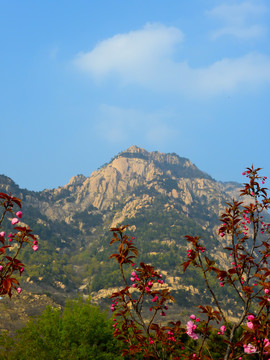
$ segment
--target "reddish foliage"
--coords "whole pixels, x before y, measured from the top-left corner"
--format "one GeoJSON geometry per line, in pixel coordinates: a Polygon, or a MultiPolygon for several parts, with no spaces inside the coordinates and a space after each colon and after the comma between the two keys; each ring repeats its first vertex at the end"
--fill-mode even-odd
{"type": "Polygon", "coordinates": [[[112,295],[113,302],[111,308],[115,316],[114,334],[123,344],[123,355],[129,355],[132,359],[137,354],[142,354],[144,359],[211,359],[211,354],[204,351],[210,333],[213,329],[209,322],[224,323],[218,332],[222,336],[226,351],[219,358],[226,359],[248,358],[252,353],[256,353],[256,359],[269,359],[270,349],[270,284],[268,264],[268,259],[270,255],[270,246],[269,242],[270,224],[266,224],[263,220],[270,203],[266,188],[259,185],[265,183],[266,178],[258,175],[260,168],[254,169],[253,165],[242,174],[248,178],[249,182],[244,184],[244,189],[240,191],[240,196],[245,196],[245,203],[234,199],[227,207],[220,218],[222,224],[219,229],[219,235],[231,244],[223,249],[230,252],[227,260],[231,262],[224,270],[205,254],[205,250],[199,237],[186,236],[186,240],[190,244],[191,248],[187,250],[187,260],[182,264],[184,273],[190,265],[200,268],[204,278],[206,286],[214,301],[215,307],[199,305],[199,308],[204,315],[205,320],[201,321],[192,314],[186,328],[181,327],[181,322],[170,323],[166,326],[156,323],[157,315],[165,316],[168,308],[167,303],[174,301],[168,288],[159,289],[158,285],[162,283],[161,276],[152,266],[141,263],[131,274],[131,286],[127,280],[124,271],[124,266],[132,263],[133,259],[137,257],[138,251],[125,232],[129,225],[113,228],[113,237],[110,244],[119,243],[118,252],[111,255],[119,264],[125,287],[112,295]],[[219,301],[209,283],[209,273],[214,273],[221,287],[226,286],[232,287],[241,305],[241,315],[231,325],[221,302],[219,301]],[[185,348],[185,334],[197,341],[198,345],[195,352],[185,348]],[[144,320],[142,309],[148,307],[153,314],[149,321],[144,320]],[[237,329],[242,329],[242,335],[236,339],[237,329]],[[201,322],[199,328],[192,320],[201,322]],[[246,204],[249,197],[250,203],[246,204]]]}
{"type": "MultiPolygon", "coordinates": [[[[13,276],[16,272],[20,277],[24,269],[24,265],[17,257],[22,247],[25,243],[29,243],[31,245],[36,245],[37,249],[37,238],[32,234],[32,230],[24,226],[16,226],[13,233],[8,235],[8,241],[17,245],[5,245],[7,240],[5,232],[1,230],[0,236],[0,240],[3,245],[0,249],[0,295],[2,296],[7,294],[10,298],[12,295],[12,291],[15,290],[19,293],[21,292],[21,288],[19,286],[19,281],[13,276]],[[10,256],[6,254],[6,249],[10,249],[10,256]]],[[[0,206],[3,210],[0,220],[0,229],[2,229],[2,222],[7,214],[11,214],[13,217],[13,224],[18,223],[22,215],[21,211],[15,213],[14,208],[17,205],[21,210],[21,201],[19,198],[0,192],[0,206]]]]}

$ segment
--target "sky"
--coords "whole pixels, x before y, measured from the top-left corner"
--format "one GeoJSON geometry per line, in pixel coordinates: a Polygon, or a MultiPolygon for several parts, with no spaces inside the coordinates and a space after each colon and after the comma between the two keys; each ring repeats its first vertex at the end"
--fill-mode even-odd
{"type": "Polygon", "coordinates": [[[270,128],[269,114],[270,92],[270,0],[187,0],[97,0],[18,0],[8,1],[0,0],[0,125],[2,154],[0,164],[0,173],[9,177],[21,187],[36,191],[62,186],[68,183],[71,177],[80,174],[88,176],[117,154],[134,144],[149,151],[172,152],[189,159],[198,167],[219,181],[245,181],[241,174],[245,168],[252,165],[263,168],[262,175],[270,177],[269,138],[270,128]]]}

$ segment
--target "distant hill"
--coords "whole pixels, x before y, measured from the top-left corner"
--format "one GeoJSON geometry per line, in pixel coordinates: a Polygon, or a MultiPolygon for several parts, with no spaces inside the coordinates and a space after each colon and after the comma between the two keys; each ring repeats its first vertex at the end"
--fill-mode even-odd
{"type": "Polygon", "coordinates": [[[195,272],[183,277],[179,264],[183,261],[187,247],[184,235],[201,235],[205,240],[206,246],[219,261],[226,263],[227,259],[219,247],[221,239],[216,235],[219,224],[219,216],[227,201],[238,195],[240,185],[234,182],[224,183],[216,181],[209,175],[197,168],[191,161],[176,154],[166,154],[158,152],[149,152],[136,146],[131,147],[115,156],[111,161],[92,173],[90,177],[79,175],[73,177],[67,185],[54,189],[37,192],[20,189],[10,178],[0,175],[0,190],[20,197],[23,201],[23,222],[27,223],[40,238],[40,249],[37,255],[32,253],[31,249],[25,249],[22,255],[26,264],[25,286],[30,290],[34,285],[35,292],[46,293],[59,303],[67,296],[73,296],[77,294],[90,295],[95,299],[105,298],[108,293],[106,289],[117,286],[119,279],[117,268],[112,261],[108,260],[111,250],[108,245],[111,236],[109,228],[118,224],[130,224],[132,233],[141,252],[141,260],[151,263],[161,269],[167,277],[166,282],[173,290],[180,306],[189,297],[189,293],[195,294],[202,286],[200,276],[195,272]]]}

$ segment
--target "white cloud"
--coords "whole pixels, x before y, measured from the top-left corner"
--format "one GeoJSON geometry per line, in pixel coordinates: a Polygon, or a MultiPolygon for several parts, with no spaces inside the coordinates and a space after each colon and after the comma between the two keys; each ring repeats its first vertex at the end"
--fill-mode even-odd
{"type": "Polygon", "coordinates": [[[222,94],[228,92],[253,89],[261,85],[270,83],[270,57],[253,52],[237,58],[224,58],[207,66],[194,68],[189,65],[187,61],[175,61],[173,57],[175,46],[183,40],[183,33],[178,29],[161,25],[147,25],[144,29],[125,34],[117,35],[100,43],[91,52],[77,55],[75,63],[81,70],[98,80],[108,79],[112,76],[122,84],[136,84],[155,91],[170,92],[192,96],[201,96],[205,97],[222,94]]]}
{"type": "Polygon", "coordinates": [[[147,24],[142,30],[132,31],[126,34],[119,34],[101,42],[90,52],[78,54],[75,60],[75,64],[81,69],[89,73],[93,76],[99,78],[114,72],[122,76],[124,81],[126,77],[135,79],[138,78],[142,80],[145,75],[144,70],[152,66],[155,60],[165,59],[170,57],[173,51],[174,46],[183,40],[183,34],[179,29],[172,27],[168,27],[158,24],[147,24]]]}
{"type": "Polygon", "coordinates": [[[191,70],[190,78],[193,78],[193,84],[191,83],[189,87],[190,92],[193,90],[199,94],[205,92],[209,95],[213,95],[222,92],[230,92],[235,91],[240,88],[250,88],[254,89],[264,83],[270,83],[270,61],[269,57],[260,54],[252,53],[242,57],[234,59],[224,59],[213,64],[207,68],[191,70]]]}
{"type": "Polygon", "coordinates": [[[168,125],[168,120],[171,116],[171,114],[166,114],[161,112],[155,113],[146,113],[130,108],[123,108],[104,104],[100,106],[96,128],[96,132],[100,135],[107,141],[111,143],[117,143],[122,142],[123,144],[140,140],[149,142],[151,144],[162,144],[167,142],[174,138],[178,133],[168,125]]]}
{"type": "Polygon", "coordinates": [[[265,14],[267,9],[264,6],[257,3],[247,2],[243,2],[243,3],[231,5],[227,4],[223,4],[218,6],[211,10],[206,12],[208,15],[222,23],[223,23],[223,26],[212,33],[212,38],[216,39],[224,35],[228,35],[243,39],[248,39],[257,38],[265,35],[266,31],[266,27],[260,23],[256,23],[261,17],[261,16],[265,14]]]}

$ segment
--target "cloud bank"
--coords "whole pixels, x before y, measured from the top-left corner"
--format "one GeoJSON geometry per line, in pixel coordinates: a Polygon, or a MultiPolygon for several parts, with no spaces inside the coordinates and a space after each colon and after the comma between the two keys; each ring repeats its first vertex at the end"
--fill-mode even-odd
{"type": "Polygon", "coordinates": [[[213,32],[212,37],[214,40],[222,36],[227,35],[233,36],[240,39],[252,39],[260,37],[266,34],[266,27],[257,22],[266,12],[266,8],[258,3],[246,2],[242,2],[244,3],[229,5],[231,4],[223,4],[218,6],[211,10],[206,12],[206,14],[224,24],[220,29],[213,32]]]}
{"type": "Polygon", "coordinates": [[[270,58],[266,55],[253,52],[237,58],[224,58],[204,67],[192,68],[186,60],[174,61],[174,52],[184,39],[183,33],[179,29],[158,24],[152,25],[148,24],[142,29],[124,34],[120,34],[99,43],[94,49],[89,52],[79,54],[74,61],[76,66],[82,71],[88,74],[95,79],[100,81],[112,78],[122,85],[135,84],[151,90],[172,92],[192,96],[212,96],[245,89],[250,90],[262,85],[270,83],[270,58]]]}

